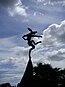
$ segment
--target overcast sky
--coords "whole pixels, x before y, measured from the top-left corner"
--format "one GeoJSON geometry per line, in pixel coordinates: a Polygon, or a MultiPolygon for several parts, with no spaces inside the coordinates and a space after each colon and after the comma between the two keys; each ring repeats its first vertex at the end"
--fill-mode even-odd
{"type": "Polygon", "coordinates": [[[0,0],[0,83],[10,82],[10,83],[15,85],[20,81],[25,70],[26,65],[28,61],[28,52],[30,48],[29,47],[27,44],[27,42],[22,39],[22,36],[26,33],[28,33],[27,27],[28,29],[28,27],[34,30],[37,30],[39,35],[42,35],[42,38],[38,39],[39,38],[35,38],[35,41],[41,40],[42,42],[42,43],[37,45],[36,47],[32,52],[32,57],[33,65],[35,65],[40,62],[44,63],[48,63],[55,67],[65,68],[65,0],[0,0]]]}

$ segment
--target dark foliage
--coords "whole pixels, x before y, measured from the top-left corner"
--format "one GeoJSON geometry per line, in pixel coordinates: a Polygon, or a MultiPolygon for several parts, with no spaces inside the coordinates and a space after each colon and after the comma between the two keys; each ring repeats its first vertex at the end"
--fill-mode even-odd
{"type": "Polygon", "coordinates": [[[1,84],[0,87],[11,87],[10,83],[3,83],[5,84],[1,84]]]}
{"type": "Polygon", "coordinates": [[[4,84],[0,84],[0,87],[17,87],[15,86],[11,86],[10,83],[2,83],[4,84]]]}
{"type": "Polygon", "coordinates": [[[35,84],[38,85],[38,87],[40,87],[40,86],[43,87],[65,87],[65,69],[63,70],[62,70],[59,68],[53,68],[48,64],[41,65],[43,64],[41,63],[40,63],[35,67],[34,68],[34,72],[35,76],[34,74],[35,82],[35,84]]]}

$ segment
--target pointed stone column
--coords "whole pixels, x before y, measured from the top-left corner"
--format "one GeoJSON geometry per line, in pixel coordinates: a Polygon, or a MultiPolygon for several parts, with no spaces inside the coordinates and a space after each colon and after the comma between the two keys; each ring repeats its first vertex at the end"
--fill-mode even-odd
{"type": "Polygon", "coordinates": [[[32,62],[30,57],[25,71],[20,83],[19,83],[17,87],[32,87],[33,75],[33,67],[32,62]]]}

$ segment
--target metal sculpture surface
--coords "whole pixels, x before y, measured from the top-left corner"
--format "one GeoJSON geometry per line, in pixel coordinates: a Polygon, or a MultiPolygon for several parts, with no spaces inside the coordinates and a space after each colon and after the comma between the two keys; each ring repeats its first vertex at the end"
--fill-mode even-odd
{"type": "Polygon", "coordinates": [[[35,48],[35,44],[36,45],[39,43],[41,43],[41,41],[35,43],[35,41],[31,38],[34,37],[41,37],[43,36],[36,35],[37,31],[32,31],[32,29],[28,28],[28,29],[30,32],[22,37],[23,39],[28,41],[28,45],[32,47],[29,51],[29,58],[31,58],[31,51],[35,48]]]}

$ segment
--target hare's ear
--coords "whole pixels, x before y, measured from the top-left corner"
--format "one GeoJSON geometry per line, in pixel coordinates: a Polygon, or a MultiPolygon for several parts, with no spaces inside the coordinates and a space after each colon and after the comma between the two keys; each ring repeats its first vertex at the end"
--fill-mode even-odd
{"type": "Polygon", "coordinates": [[[32,29],[28,28],[27,29],[32,32],[32,29]]]}

